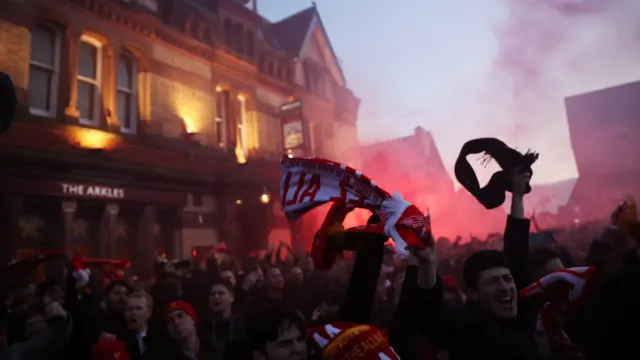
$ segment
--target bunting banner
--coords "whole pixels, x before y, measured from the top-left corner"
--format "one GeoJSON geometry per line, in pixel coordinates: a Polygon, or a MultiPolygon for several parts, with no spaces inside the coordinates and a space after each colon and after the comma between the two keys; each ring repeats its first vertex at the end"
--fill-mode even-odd
{"type": "Polygon", "coordinates": [[[364,225],[346,230],[353,231],[381,233],[393,239],[396,245],[396,252],[402,257],[408,256],[408,248],[424,248],[431,240],[430,224],[424,214],[397,193],[391,194],[377,186],[371,179],[352,167],[329,160],[318,158],[290,158],[284,156],[282,162],[281,201],[282,209],[287,219],[292,223],[311,210],[327,203],[334,203],[320,230],[320,237],[313,242],[317,253],[314,262],[326,269],[332,262],[322,264],[321,259],[325,257],[324,251],[327,231],[334,224],[341,224],[348,212],[354,208],[364,208],[375,212],[380,216],[381,224],[364,225]]]}
{"type": "Polygon", "coordinates": [[[298,219],[305,213],[317,207],[330,202],[342,202],[346,205],[361,208],[379,208],[384,200],[391,198],[389,193],[381,189],[370,179],[355,169],[340,163],[318,158],[292,158],[284,157],[282,163],[281,202],[285,215],[290,222],[298,219]]]}

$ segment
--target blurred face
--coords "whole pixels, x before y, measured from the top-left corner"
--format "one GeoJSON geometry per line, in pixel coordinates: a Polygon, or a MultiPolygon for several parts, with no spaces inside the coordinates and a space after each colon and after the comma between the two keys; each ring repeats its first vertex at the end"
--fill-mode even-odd
{"type": "Polygon", "coordinates": [[[293,284],[298,285],[302,285],[304,280],[304,276],[302,271],[300,267],[294,266],[289,270],[288,277],[287,281],[293,284]]]}
{"type": "Polygon", "coordinates": [[[556,258],[549,261],[543,265],[540,269],[536,269],[533,274],[536,279],[542,278],[543,277],[551,273],[559,270],[564,269],[564,265],[562,263],[560,259],[556,258]]]}
{"type": "Polygon", "coordinates": [[[382,274],[381,274],[378,279],[376,290],[376,294],[377,298],[382,300],[386,299],[387,295],[387,288],[386,284],[387,278],[382,274]]]}
{"type": "Polygon", "coordinates": [[[314,270],[313,260],[309,257],[305,257],[299,262],[299,266],[302,271],[305,278],[310,277],[314,270]]]}
{"type": "Polygon", "coordinates": [[[127,290],[124,286],[115,286],[112,290],[107,296],[107,304],[109,309],[116,312],[121,312],[125,311],[127,303],[126,304],[127,290]]]}
{"type": "Polygon", "coordinates": [[[167,330],[169,335],[172,340],[179,340],[184,339],[190,336],[195,333],[195,324],[192,318],[182,311],[177,310],[172,312],[168,315],[166,320],[167,330]]]}
{"type": "Polygon", "coordinates": [[[147,323],[151,315],[151,309],[147,299],[143,297],[134,297],[128,297],[127,304],[125,312],[125,318],[129,329],[137,331],[142,331],[147,328],[147,323]]]}
{"type": "Polygon", "coordinates": [[[209,297],[209,303],[211,310],[217,313],[221,313],[230,311],[234,300],[234,296],[225,286],[220,284],[217,284],[212,286],[210,290],[209,297]]]}
{"type": "Polygon", "coordinates": [[[499,318],[509,319],[517,316],[517,290],[512,276],[508,268],[498,267],[485,270],[478,276],[477,299],[480,304],[486,311],[499,318]]]}
{"type": "Polygon", "coordinates": [[[34,315],[27,319],[26,319],[24,327],[25,336],[27,339],[31,339],[35,337],[47,329],[47,323],[44,317],[40,315],[34,315]]]}
{"type": "Polygon", "coordinates": [[[285,281],[279,268],[272,267],[267,270],[266,279],[267,284],[271,287],[277,289],[282,289],[284,286],[285,281]]]}
{"type": "Polygon", "coordinates": [[[265,343],[265,354],[258,354],[254,353],[254,359],[283,360],[307,360],[307,345],[304,336],[296,326],[290,325],[290,327],[281,333],[274,341],[265,343]]]}
{"type": "Polygon", "coordinates": [[[236,286],[237,281],[235,277],[231,271],[227,270],[224,271],[220,273],[220,278],[225,280],[229,282],[232,286],[236,286]]]}
{"type": "Polygon", "coordinates": [[[339,305],[330,305],[323,301],[314,311],[312,315],[312,321],[318,324],[322,324],[331,322],[335,317],[339,309],[339,305]]]}

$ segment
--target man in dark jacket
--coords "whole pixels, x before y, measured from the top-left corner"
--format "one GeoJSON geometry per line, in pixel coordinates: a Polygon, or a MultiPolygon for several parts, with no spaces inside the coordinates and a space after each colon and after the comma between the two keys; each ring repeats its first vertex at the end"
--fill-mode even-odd
{"type": "Polygon", "coordinates": [[[450,351],[450,358],[455,360],[484,358],[496,360],[534,360],[539,359],[537,344],[534,330],[535,320],[535,313],[518,302],[518,290],[530,284],[526,269],[528,249],[529,220],[524,218],[523,198],[525,193],[525,186],[529,180],[527,173],[514,176],[512,205],[504,236],[504,252],[492,250],[481,251],[474,254],[465,262],[463,274],[467,286],[472,290],[469,300],[463,308],[452,309],[445,306],[442,280],[436,275],[437,257],[432,249],[426,249],[420,253],[420,266],[418,280],[422,305],[420,309],[424,320],[423,329],[427,336],[442,348],[450,351]]]}

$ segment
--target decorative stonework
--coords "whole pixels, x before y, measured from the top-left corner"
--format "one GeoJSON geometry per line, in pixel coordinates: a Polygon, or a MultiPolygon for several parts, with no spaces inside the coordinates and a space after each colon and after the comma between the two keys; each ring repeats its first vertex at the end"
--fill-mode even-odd
{"type": "Polygon", "coordinates": [[[214,57],[213,45],[214,41],[214,32],[209,24],[216,24],[216,18],[211,15],[207,16],[197,13],[195,9],[189,8],[189,4],[185,2],[179,5],[185,8],[184,12],[186,19],[176,15],[171,17],[173,25],[179,28],[183,33],[168,28],[161,24],[159,18],[141,13],[134,13],[126,9],[124,5],[106,0],[59,0],[57,1],[80,7],[108,21],[148,37],[158,39],[180,48],[196,56],[212,61],[214,57]]]}

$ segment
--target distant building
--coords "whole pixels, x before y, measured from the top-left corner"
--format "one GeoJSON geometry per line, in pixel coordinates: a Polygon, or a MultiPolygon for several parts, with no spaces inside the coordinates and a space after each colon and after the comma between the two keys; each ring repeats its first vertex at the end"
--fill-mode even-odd
{"type": "Polygon", "coordinates": [[[607,217],[618,203],[628,195],[634,195],[636,199],[640,199],[640,139],[640,81],[568,97],[564,99],[572,146],[578,169],[579,177],[567,205],[561,209],[562,216],[570,222],[595,220],[607,217]]]}
{"type": "Polygon", "coordinates": [[[412,135],[362,146],[354,157],[359,162],[358,169],[369,176],[384,189],[391,192],[398,191],[421,210],[430,212],[436,236],[452,236],[461,235],[465,237],[472,233],[479,236],[496,231],[502,231],[504,224],[504,211],[500,209],[489,211],[485,209],[469,194],[465,190],[455,191],[454,182],[448,174],[431,133],[418,126],[412,135]]]}

